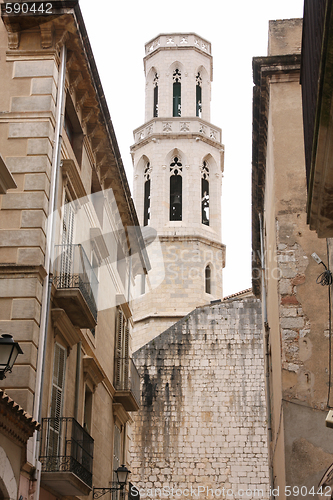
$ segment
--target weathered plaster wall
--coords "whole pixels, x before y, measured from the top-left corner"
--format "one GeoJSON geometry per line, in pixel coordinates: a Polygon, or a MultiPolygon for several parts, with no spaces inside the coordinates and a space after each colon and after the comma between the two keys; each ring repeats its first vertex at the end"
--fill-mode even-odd
{"type": "Polygon", "coordinates": [[[311,498],[311,487],[316,488],[326,469],[333,461],[330,444],[332,434],[325,426],[327,407],[329,357],[328,324],[328,289],[316,284],[316,279],[323,270],[310,256],[315,251],[327,265],[326,241],[318,238],[314,231],[310,231],[306,218],[306,176],[303,139],[301,88],[299,82],[302,19],[271,21],[269,27],[269,57],[255,59],[257,89],[260,93],[261,130],[256,144],[261,153],[260,162],[263,189],[261,207],[258,198],[252,202],[263,215],[265,259],[265,278],[270,372],[270,398],[272,425],[271,453],[274,487],[279,489],[279,500],[287,497],[285,486],[303,487],[303,498],[311,498]]]}
{"type": "Polygon", "coordinates": [[[261,309],[260,302],[252,297],[199,308],[194,311],[136,352],[134,357],[141,376],[142,402],[141,410],[134,416],[132,456],[132,482],[142,490],[142,495],[154,496],[154,488],[179,488],[185,498],[187,488],[208,487],[214,489],[230,488],[236,494],[240,488],[264,488],[264,498],[268,498],[268,465],[266,437],[263,354],[262,346],[261,309]]]}

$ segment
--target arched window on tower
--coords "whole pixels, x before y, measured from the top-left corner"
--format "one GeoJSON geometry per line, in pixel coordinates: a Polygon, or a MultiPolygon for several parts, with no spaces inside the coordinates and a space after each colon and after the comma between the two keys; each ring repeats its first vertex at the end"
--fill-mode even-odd
{"type": "Polygon", "coordinates": [[[150,224],[150,218],[151,214],[150,212],[151,184],[150,175],[152,170],[149,162],[147,162],[147,163],[144,170],[144,226],[146,226],[150,224]]]}
{"type": "Polygon", "coordinates": [[[201,118],[202,112],[202,78],[200,73],[199,71],[196,77],[196,116],[201,118]]]}
{"type": "Polygon", "coordinates": [[[205,293],[210,294],[211,294],[211,269],[209,265],[207,265],[205,269],[205,293]]]}
{"type": "Polygon", "coordinates": [[[182,221],[182,165],[181,161],[179,157],[175,156],[170,164],[170,221],[182,221]]]}
{"type": "Polygon", "coordinates": [[[201,206],[202,220],[202,224],[209,225],[209,168],[205,160],[201,167],[201,206]]]}
{"type": "Polygon", "coordinates": [[[153,81],[154,93],[153,112],[153,117],[158,117],[158,76],[156,72],[153,81]]]}
{"type": "Polygon", "coordinates": [[[177,69],[176,68],[173,74],[173,117],[180,117],[181,115],[181,72],[177,69]]]}

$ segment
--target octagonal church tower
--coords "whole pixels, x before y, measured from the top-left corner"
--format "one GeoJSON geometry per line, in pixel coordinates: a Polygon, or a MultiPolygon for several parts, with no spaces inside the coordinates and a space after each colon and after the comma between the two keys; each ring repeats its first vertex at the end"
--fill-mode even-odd
{"type": "Polygon", "coordinates": [[[210,43],[193,33],[160,34],[145,45],[144,69],[146,78],[145,123],[134,131],[134,144],[131,148],[134,170],[134,198],[140,222],[148,239],[147,248],[152,267],[148,276],[143,277],[139,290],[139,295],[134,304],[134,350],[145,344],[198,306],[222,298],[222,271],[225,261],[225,247],[221,242],[221,186],[224,156],[224,148],[221,141],[221,129],[210,123],[211,84],[213,76],[213,67],[210,43]],[[157,238],[149,245],[156,230],[157,238]]]}

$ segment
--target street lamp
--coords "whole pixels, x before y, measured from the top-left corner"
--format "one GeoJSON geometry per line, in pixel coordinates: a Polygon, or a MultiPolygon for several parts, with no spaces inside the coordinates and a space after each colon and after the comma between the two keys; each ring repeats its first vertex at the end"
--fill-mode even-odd
{"type": "Polygon", "coordinates": [[[0,380],[2,380],[6,377],[6,373],[11,372],[14,364],[19,353],[20,354],[24,354],[18,343],[14,341],[13,337],[9,334],[3,334],[0,338],[0,380]]]}
{"type": "Polygon", "coordinates": [[[122,488],[126,485],[128,477],[128,476],[131,471],[129,471],[125,465],[121,465],[123,466],[118,467],[116,471],[115,471],[117,476],[117,480],[120,487],[121,488],[122,488]]]}
{"type": "Polygon", "coordinates": [[[125,465],[121,465],[121,466],[117,468],[114,472],[115,472],[117,477],[117,481],[119,486],[108,487],[104,488],[97,488],[93,487],[93,499],[98,499],[108,492],[118,491],[119,490],[123,490],[126,485],[128,477],[128,475],[132,472],[130,471],[129,471],[125,465]]]}

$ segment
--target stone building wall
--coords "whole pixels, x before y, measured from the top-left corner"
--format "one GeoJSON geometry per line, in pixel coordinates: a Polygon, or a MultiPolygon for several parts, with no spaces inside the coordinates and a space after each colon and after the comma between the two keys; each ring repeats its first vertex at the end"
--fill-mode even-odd
{"type": "Polygon", "coordinates": [[[265,423],[266,415],[264,389],[264,367],[262,343],[262,322],[260,302],[252,297],[198,308],[136,352],[134,357],[141,376],[141,410],[135,415],[132,440],[132,483],[141,489],[141,498],[163,498],[163,494],[171,494],[171,489],[178,490],[177,497],[191,496],[191,489],[202,497],[227,496],[227,488],[238,498],[240,489],[248,490],[263,489],[257,498],[269,498],[269,488],[266,428],[265,423]],[[213,492],[207,492],[206,488],[211,488],[213,492]]]}
{"type": "MultiPolygon", "coordinates": [[[[304,498],[310,499],[325,471],[332,464],[331,430],[324,426],[327,413],[329,374],[328,289],[316,283],[317,277],[325,269],[311,258],[313,251],[327,264],[326,242],[308,228],[306,210],[306,175],[303,142],[301,87],[300,83],[302,19],[269,21],[269,51],[267,57],[255,58],[253,62],[254,88],[253,167],[253,237],[253,250],[256,257],[261,255],[260,244],[259,215],[261,215],[265,265],[265,280],[262,284],[262,303],[267,305],[266,335],[269,370],[269,398],[272,434],[270,444],[273,486],[280,489],[279,500],[288,497],[286,486],[303,488],[304,498]]],[[[256,279],[253,285],[256,296],[260,281],[256,279]]],[[[255,269],[254,278],[260,278],[260,269],[255,269]]]]}

